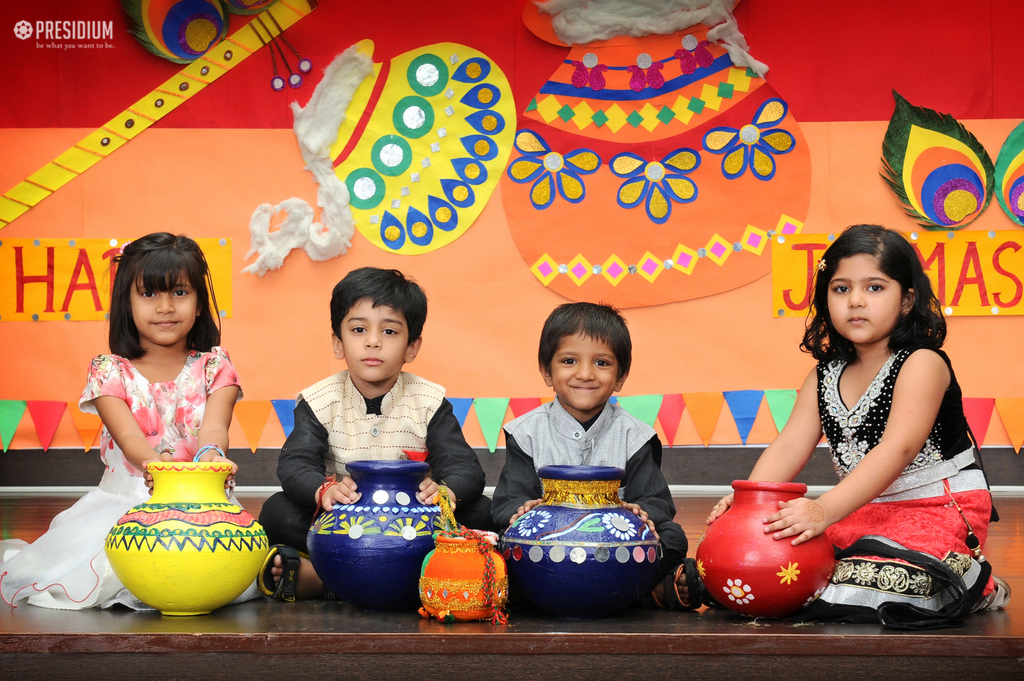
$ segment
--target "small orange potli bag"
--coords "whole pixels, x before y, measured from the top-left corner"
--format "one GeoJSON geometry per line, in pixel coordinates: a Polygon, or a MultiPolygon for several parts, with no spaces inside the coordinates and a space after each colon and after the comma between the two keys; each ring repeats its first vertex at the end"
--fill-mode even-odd
{"type": "Polygon", "coordinates": [[[419,593],[423,606],[419,611],[424,618],[434,617],[445,622],[491,619],[494,624],[507,624],[507,617],[503,609],[508,597],[508,579],[505,561],[495,549],[497,534],[460,527],[454,518],[446,491],[442,488],[438,496],[444,530],[435,534],[436,548],[425,557],[419,582],[419,593]]]}

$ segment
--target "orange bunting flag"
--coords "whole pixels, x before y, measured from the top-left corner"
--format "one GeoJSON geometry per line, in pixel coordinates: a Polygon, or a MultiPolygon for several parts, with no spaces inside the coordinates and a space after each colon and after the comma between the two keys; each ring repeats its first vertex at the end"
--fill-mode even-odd
{"type": "Polygon", "coordinates": [[[541,398],[511,398],[509,401],[509,406],[515,419],[542,405],[541,398]]]}
{"type": "Polygon", "coordinates": [[[963,408],[970,429],[979,446],[983,446],[991,420],[992,412],[996,401],[992,398],[964,398],[963,400],[963,408]]]}
{"type": "Polygon", "coordinates": [[[686,408],[705,446],[708,446],[718,421],[725,396],[720,392],[699,392],[697,393],[682,393],[686,408]]]}
{"type": "Polygon", "coordinates": [[[273,404],[268,400],[244,400],[235,403],[234,413],[242,428],[252,452],[256,452],[260,438],[266,425],[273,404]]]}
{"type": "Polygon", "coordinates": [[[47,451],[66,408],[66,402],[60,401],[27,400],[26,404],[36,429],[37,436],[44,451],[47,451]]]}
{"type": "Polygon", "coordinates": [[[98,415],[83,412],[78,406],[77,401],[67,402],[68,410],[72,417],[73,421],[83,443],[85,453],[89,452],[102,425],[102,422],[98,415]]]}
{"type": "Polygon", "coordinates": [[[1020,449],[1024,441],[1024,398],[995,398],[995,405],[1008,435],[1016,452],[1020,454],[1020,449]]]}
{"type": "Polygon", "coordinates": [[[658,418],[666,437],[668,446],[674,445],[677,432],[681,417],[685,407],[685,402],[682,394],[664,394],[658,414],[658,418]]]}

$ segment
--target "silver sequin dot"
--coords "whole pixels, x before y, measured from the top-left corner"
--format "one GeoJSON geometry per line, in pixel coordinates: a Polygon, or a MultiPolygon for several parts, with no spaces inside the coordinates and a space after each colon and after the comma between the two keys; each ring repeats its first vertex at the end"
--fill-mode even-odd
{"type": "Polygon", "coordinates": [[[831,242],[835,240],[836,236],[834,233],[830,233],[826,237],[829,242],[831,242]]]}
{"type": "Polygon", "coordinates": [[[376,184],[368,177],[361,177],[356,180],[353,185],[353,190],[356,196],[361,200],[367,200],[373,197],[376,192],[376,184]]]}
{"type": "Polygon", "coordinates": [[[615,557],[618,562],[623,564],[629,562],[630,558],[630,551],[625,547],[621,546],[616,549],[615,553],[615,557]]]}
{"type": "Polygon", "coordinates": [[[568,272],[568,266],[565,264],[559,264],[558,269],[559,273],[564,274],[568,272]]]}
{"type": "Polygon", "coordinates": [[[439,78],[439,72],[435,65],[428,63],[424,63],[417,68],[415,77],[418,83],[424,87],[430,87],[436,84],[439,78]]]}
{"type": "Polygon", "coordinates": [[[418,106],[410,106],[405,109],[402,115],[403,122],[409,129],[414,130],[418,129],[423,126],[426,120],[425,112],[418,106]]]}
{"type": "Polygon", "coordinates": [[[777,238],[778,243],[785,243],[786,239],[784,235],[779,235],[777,238]]]}
{"type": "Polygon", "coordinates": [[[688,51],[692,51],[697,48],[698,43],[698,39],[692,34],[688,34],[682,38],[682,47],[688,51]]]}
{"type": "Polygon", "coordinates": [[[674,263],[671,259],[667,259],[663,264],[664,269],[669,270],[670,268],[671,270],[674,265],[674,263]]]}
{"type": "Polygon", "coordinates": [[[593,274],[600,274],[602,271],[602,267],[599,265],[594,265],[592,269],[593,274]]]}
{"type": "Polygon", "coordinates": [[[768,230],[767,232],[767,236],[770,238],[772,238],[776,235],[776,231],[774,230],[768,230]]]}
{"type": "Polygon", "coordinates": [[[645,169],[645,174],[648,179],[655,182],[659,181],[665,177],[665,168],[661,163],[651,162],[653,163],[648,163],[645,169]]]}
{"type": "Polygon", "coordinates": [[[551,172],[558,172],[563,166],[563,159],[561,155],[556,152],[550,152],[544,157],[543,162],[545,169],[551,172]]]}
{"type": "Polygon", "coordinates": [[[566,557],[566,553],[564,547],[558,545],[551,547],[548,554],[551,561],[555,563],[559,563],[563,561],[566,557]]]}
{"type": "Polygon", "coordinates": [[[916,240],[920,237],[919,236],[917,232],[912,232],[911,235],[910,234],[912,240],[916,240]]]}
{"type": "Polygon", "coordinates": [[[582,60],[583,64],[588,68],[594,68],[599,62],[598,58],[596,54],[591,52],[587,52],[584,56],[582,60]]]}
{"type": "Polygon", "coordinates": [[[361,537],[363,533],[364,529],[362,525],[357,524],[350,527],[349,532],[349,537],[352,539],[357,539],[361,537]]]}
{"type": "Polygon", "coordinates": [[[992,314],[999,314],[999,308],[994,306],[991,309],[992,314]]]}
{"type": "Polygon", "coordinates": [[[602,563],[607,562],[610,556],[609,548],[601,546],[596,548],[594,555],[595,559],[598,563],[602,563]]]}
{"type": "Polygon", "coordinates": [[[388,492],[384,490],[376,490],[372,496],[372,499],[375,504],[383,504],[387,502],[390,498],[388,492]]]}
{"type": "Polygon", "coordinates": [[[698,249],[697,254],[699,258],[703,258],[707,256],[707,251],[705,248],[702,248],[698,249]]]}
{"type": "Polygon", "coordinates": [[[380,151],[380,159],[383,164],[389,167],[396,167],[403,161],[404,155],[403,149],[396,144],[390,143],[384,145],[380,151]]]}
{"type": "Polygon", "coordinates": [[[948,231],[947,234],[947,238],[952,239],[954,239],[956,233],[953,231],[948,231]]]}
{"type": "Polygon", "coordinates": [[[638,270],[637,269],[636,265],[628,265],[627,270],[629,274],[636,274],[638,270]]]}
{"type": "Polygon", "coordinates": [[[543,557],[543,549],[539,546],[532,546],[529,551],[529,557],[532,562],[539,562],[543,557]]]}
{"type": "Polygon", "coordinates": [[[953,313],[953,308],[951,307],[946,307],[944,311],[945,314],[948,315],[952,315],[953,313]]]}
{"type": "Polygon", "coordinates": [[[395,502],[402,506],[407,506],[411,501],[410,497],[407,493],[403,492],[397,492],[395,495],[395,502]]]}
{"type": "Polygon", "coordinates": [[[735,252],[739,252],[742,250],[742,246],[739,242],[735,242],[732,246],[732,250],[735,252]]]}
{"type": "Polygon", "coordinates": [[[994,231],[990,231],[988,232],[988,236],[991,240],[991,238],[995,238],[996,234],[996,232],[994,231]]]}
{"type": "Polygon", "coordinates": [[[757,127],[751,124],[749,125],[744,125],[740,130],[740,137],[743,142],[747,144],[753,144],[759,140],[760,133],[757,127]]]}
{"type": "Polygon", "coordinates": [[[646,69],[650,68],[653,62],[651,55],[647,53],[642,53],[637,56],[636,62],[637,66],[642,69],[646,69]]]}
{"type": "Polygon", "coordinates": [[[780,316],[780,317],[785,315],[785,310],[783,309],[779,309],[778,312],[778,316],[780,316]]]}
{"type": "Polygon", "coordinates": [[[581,547],[575,547],[571,549],[569,556],[572,562],[578,564],[582,564],[586,559],[586,551],[581,547]]]}

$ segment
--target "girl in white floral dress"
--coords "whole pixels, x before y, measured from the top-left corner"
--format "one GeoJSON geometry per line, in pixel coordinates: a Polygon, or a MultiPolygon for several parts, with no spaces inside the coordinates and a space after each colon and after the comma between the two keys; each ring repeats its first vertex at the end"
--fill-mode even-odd
{"type": "MultiPolygon", "coordinates": [[[[109,340],[111,354],[94,357],[80,402],[81,410],[97,414],[104,420],[100,448],[105,470],[99,486],[52,520],[49,530],[31,545],[18,540],[0,542],[0,598],[15,608],[20,602],[57,609],[108,607],[117,602],[139,610],[147,607],[130,594],[112,572],[104,551],[105,537],[116,521],[130,508],[149,499],[144,463],[151,460],[227,461],[228,430],[235,401],[241,397],[237,374],[225,350],[219,347],[220,332],[208,265],[198,245],[190,238],[157,232],[128,243],[114,260],[116,268],[110,311],[109,340]]],[[[254,596],[255,589],[238,599],[254,596]]]]}

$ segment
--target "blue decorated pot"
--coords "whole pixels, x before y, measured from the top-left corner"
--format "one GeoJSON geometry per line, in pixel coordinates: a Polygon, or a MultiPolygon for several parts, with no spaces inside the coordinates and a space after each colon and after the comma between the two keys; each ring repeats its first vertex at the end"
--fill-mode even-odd
{"type": "Polygon", "coordinates": [[[429,471],[428,463],[412,461],[359,461],[346,464],[347,472],[354,480],[362,497],[354,504],[336,504],[332,510],[321,513],[314,521],[308,533],[307,544],[311,562],[326,589],[334,592],[340,599],[369,610],[415,610],[419,607],[418,582],[421,566],[426,555],[434,546],[433,534],[439,510],[438,505],[421,505],[416,496],[419,485],[429,471]]]}
{"type": "Polygon", "coordinates": [[[630,605],[653,586],[660,552],[658,541],[639,517],[622,507],[618,495],[619,484],[624,474],[623,469],[601,466],[546,466],[538,470],[544,489],[543,504],[522,515],[503,535],[502,550],[519,591],[535,606],[555,615],[569,617],[598,617],[612,614],[630,605]]]}

